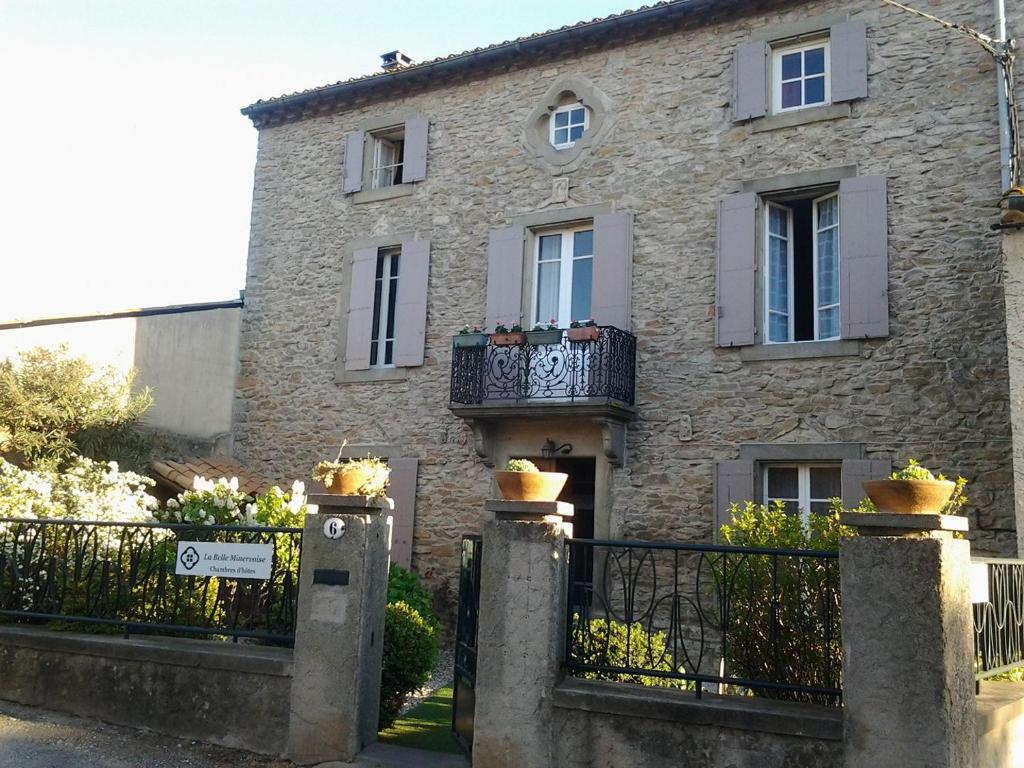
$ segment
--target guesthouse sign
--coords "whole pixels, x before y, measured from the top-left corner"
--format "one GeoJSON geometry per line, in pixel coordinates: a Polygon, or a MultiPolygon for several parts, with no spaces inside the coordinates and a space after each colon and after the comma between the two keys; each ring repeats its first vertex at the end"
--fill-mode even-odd
{"type": "Polygon", "coordinates": [[[266,544],[179,541],[178,545],[175,571],[176,575],[215,576],[227,578],[266,580],[270,578],[273,555],[273,544],[266,544]]]}

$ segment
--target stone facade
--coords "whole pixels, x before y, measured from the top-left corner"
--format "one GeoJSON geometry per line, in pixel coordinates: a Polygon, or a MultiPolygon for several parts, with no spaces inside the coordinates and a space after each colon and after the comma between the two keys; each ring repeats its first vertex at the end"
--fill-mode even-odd
{"type": "MultiPolygon", "coordinates": [[[[276,477],[303,477],[342,442],[387,444],[420,459],[413,564],[438,589],[455,581],[460,535],[478,530],[481,502],[493,492],[490,470],[475,453],[471,429],[448,410],[451,335],[465,323],[484,322],[488,233],[527,213],[551,209],[553,176],[564,173],[540,162],[524,136],[529,117],[560,77],[584,78],[608,99],[610,119],[602,139],[561,177],[569,179],[568,205],[607,205],[634,213],[632,332],[638,337],[637,420],[628,430],[626,462],[619,468],[602,458],[598,433],[583,425],[537,423],[521,431],[537,449],[545,437],[574,442],[576,455],[595,455],[607,512],[597,529],[610,536],[706,540],[712,538],[714,462],[735,458],[744,443],[860,443],[867,457],[915,458],[971,479],[971,530],[978,549],[1007,555],[1015,551],[1009,396],[999,238],[989,230],[999,189],[994,70],[990,56],[966,37],[872,0],[750,3],[697,13],[654,36],[627,38],[582,52],[536,58],[501,72],[445,82],[400,99],[378,100],[260,128],[234,428],[238,458],[276,477]],[[716,205],[752,179],[840,166],[888,179],[890,335],[856,343],[854,354],[808,359],[754,360],[715,344],[716,205]],[[869,96],[835,119],[765,130],[731,120],[733,52],[737,46],[781,26],[847,12],[867,24],[869,96]],[[345,266],[354,242],[396,233],[431,240],[425,362],[401,380],[338,384],[335,377],[340,319],[347,302],[345,266]],[[430,118],[427,176],[408,196],[362,204],[341,192],[344,134],[380,114],[416,113],[430,118]]],[[[944,0],[928,10],[981,30],[991,28],[989,3],[944,0]]],[[[497,459],[523,449],[513,424],[502,433],[497,459]]],[[[1024,8],[1011,5],[1010,28],[1024,29],[1024,8]]]]}

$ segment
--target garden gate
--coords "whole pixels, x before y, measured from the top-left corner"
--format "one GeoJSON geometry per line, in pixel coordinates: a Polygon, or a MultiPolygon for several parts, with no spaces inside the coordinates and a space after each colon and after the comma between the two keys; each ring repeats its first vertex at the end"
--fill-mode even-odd
{"type": "Polygon", "coordinates": [[[475,703],[475,689],[477,658],[477,642],[482,544],[481,537],[476,535],[465,535],[462,540],[459,595],[454,666],[453,711],[452,729],[458,741],[468,753],[472,750],[475,703]]]}

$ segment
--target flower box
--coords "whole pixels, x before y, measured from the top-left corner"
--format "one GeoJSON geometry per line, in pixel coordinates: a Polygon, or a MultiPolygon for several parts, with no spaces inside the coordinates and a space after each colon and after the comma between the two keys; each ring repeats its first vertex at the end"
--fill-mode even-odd
{"type": "Polygon", "coordinates": [[[526,334],[523,332],[509,332],[507,333],[495,333],[490,335],[491,345],[498,346],[518,346],[526,344],[526,334]]]}
{"type": "Polygon", "coordinates": [[[535,330],[525,332],[526,339],[527,343],[534,346],[545,345],[560,344],[562,339],[562,329],[553,329],[551,330],[535,330]]]}
{"type": "Polygon", "coordinates": [[[597,341],[599,339],[600,329],[596,326],[580,326],[582,327],[570,328],[567,331],[569,341],[577,343],[597,341]]]}
{"type": "Polygon", "coordinates": [[[458,348],[477,347],[483,347],[487,346],[489,335],[484,333],[467,333],[454,335],[454,346],[458,348]]]}

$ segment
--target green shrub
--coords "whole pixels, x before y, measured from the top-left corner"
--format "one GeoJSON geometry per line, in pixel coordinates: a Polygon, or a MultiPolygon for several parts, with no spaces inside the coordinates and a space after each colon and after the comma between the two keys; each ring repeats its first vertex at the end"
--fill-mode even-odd
{"type": "Polygon", "coordinates": [[[404,602],[392,602],[386,607],[379,721],[378,728],[382,730],[388,727],[394,722],[409,694],[415,691],[428,681],[438,659],[438,628],[427,621],[420,613],[404,602]]]}
{"type": "Polygon", "coordinates": [[[396,564],[392,564],[389,571],[388,582],[388,603],[403,602],[418,613],[430,624],[435,627],[439,625],[439,621],[433,609],[432,598],[428,590],[421,585],[417,574],[396,564]]]}
{"type": "MultiPolygon", "coordinates": [[[[648,633],[638,624],[628,625],[617,621],[602,619],[591,619],[585,626],[576,614],[572,629],[576,637],[573,646],[577,651],[572,660],[576,662],[591,665],[636,668],[667,672],[678,671],[673,669],[671,654],[666,647],[665,633],[661,632],[648,633]]],[[[577,671],[574,676],[590,679],[623,682],[653,687],[666,687],[681,688],[692,687],[692,683],[681,680],[656,676],[598,671],[577,671]]]]}

